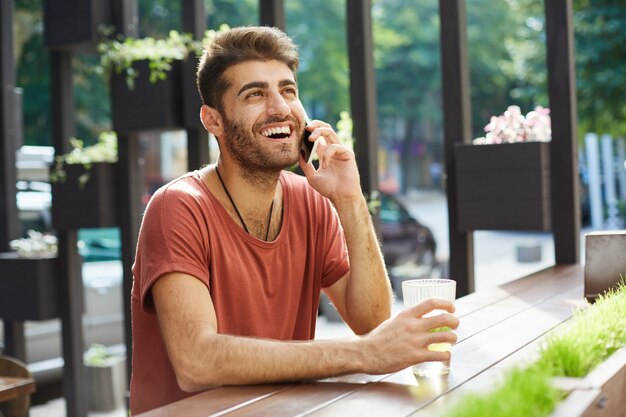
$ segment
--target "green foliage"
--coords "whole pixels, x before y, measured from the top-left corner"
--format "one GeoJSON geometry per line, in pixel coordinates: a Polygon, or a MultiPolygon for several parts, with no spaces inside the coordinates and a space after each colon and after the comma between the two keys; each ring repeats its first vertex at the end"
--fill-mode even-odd
{"type": "Polygon", "coordinates": [[[460,404],[445,417],[483,417],[487,416],[510,417],[536,417],[548,415],[563,397],[550,383],[550,375],[547,370],[537,367],[529,367],[527,368],[515,368],[508,372],[498,387],[488,395],[484,396],[473,394],[463,397],[460,404]]]}
{"type": "MultiPolygon", "coordinates": [[[[175,30],[171,30],[166,39],[157,39],[149,37],[139,39],[131,37],[127,37],[121,40],[117,39],[109,39],[100,43],[97,48],[101,55],[101,66],[106,77],[113,71],[120,73],[125,72],[127,84],[130,89],[134,88],[134,82],[139,74],[133,64],[138,61],[145,60],[149,61],[150,72],[149,76],[150,82],[154,83],[167,78],[167,72],[171,70],[171,65],[174,60],[185,60],[190,53],[200,55],[202,51],[202,45],[211,40],[218,32],[211,30],[206,31],[204,39],[199,41],[193,39],[191,35],[186,33],[181,34],[175,30]]],[[[228,30],[228,26],[222,24],[220,31],[228,30]]]]}
{"type": "Polygon", "coordinates": [[[43,43],[43,28],[41,24],[37,25],[42,19],[41,0],[17,0],[15,6],[14,24],[16,63],[16,81],[18,86],[23,88],[23,121],[24,145],[52,145],[50,106],[50,84],[48,55],[45,51],[43,43]]]}
{"type": "Polygon", "coordinates": [[[583,130],[616,135],[624,134],[626,127],[626,103],[623,98],[626,94],[626,84],[623,79],[626,74],[626,33],[623,29],[626,21],[626,4],[617,0],[574,0],[574,24],[576,51],[577,90],[579,123],[583,130]]]}
{"type": "Polygon", "coordinates": [[[111,356],[107,351],[107,347],[102,344],[93,343],[84,354],[84,363],[89,366],[106,366],[108,360],[111,356]]]}
{"type": "Polygon", "coordinates": [[[342,111],[346,110],[350,111],[348,65],[346,30],[346,10],[344,1],[326,0],[299,0],[285,3],[286,9],[287,32],[299,46],[300,56],[300,68],[298,74],[298,81],[301,99],[311,118],[324,120],[332,124],[336,123],[342,111]]]}
{"type": "Polygon", "coordinates": [[[563,330],[551,336],[541,350],[539,359],[533,364],[524,368],[518,367],[507,372],[498,387],[487,395],[482,396],[471,394],[461,399],[458,405],[448,413],[446,417],[480,417],[490,415],[501,417],[527,416],[534,417],[547,416],[566,395],[552,386],[549,380],[556,376],[583,377],[604,360],[617,350],[626,346],[626,285],[623,277],[615,289],[610,289],[593,304],[582,310],[576,311],[569,325],[563,330]]]}
{"type": "Polygon", "coordinates": [[[542,351],[538,366],[549,366],[553,368],[553,376],[582,377],[617,350],[626,345],[626,289],[623,282],[617,289],[611,289],[604,295],[599,297],[594,306],[586,309],[577,311],[574,315],[573,322],[566,330],[551,337],[542,351]]]}
{"type": "Polygon", "coordinates": [[[65,164],[82,164],[85,169],[85,173],[80,176],[78,180],[81,188],[85,186],[90,178],[90,171],[92,163],[100,163],[104,162],[111,163],[117,162],[118,152],[117,136],[115,132],[102,132],[98,138],[98,142],[90,146],[84,146],[84,142],[76,138],[71,138],[70,143],[73,147],[72,151],[64,155],[57,156],[55,167],[50,176],[51,182],[64,182],[66,179],[66,174],[63,168],[65,164]]]}

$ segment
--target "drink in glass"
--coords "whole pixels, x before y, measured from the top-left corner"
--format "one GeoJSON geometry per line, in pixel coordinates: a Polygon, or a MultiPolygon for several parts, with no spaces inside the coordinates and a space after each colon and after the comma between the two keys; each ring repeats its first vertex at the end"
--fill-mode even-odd
{"type": "MultiPolygon", "coordinates": [[[[403,299],[405,308],[412,307],[429,298],[439,298],[448,300],[454,302],[456,290],[456,281],[448,279],[416,279],[402,282],[403,299]]],[[[426,362],[414,365],[413,370],[414,374],[421,376],[448,374],[450,364],[448,360],[443,362],[426,362]]],[[[437,343],[427,346],[430,351],[450,351],[452,345],[448,343],[437,343]]],[[[439,310],[435,310],[424,316],[426,317],[443,313],[445,311],[439,310]]],[[[431,332],[442,331],[448,331],[451,329],[445,328],[439,328],[437,329],[432,329],[431,332]]]]}

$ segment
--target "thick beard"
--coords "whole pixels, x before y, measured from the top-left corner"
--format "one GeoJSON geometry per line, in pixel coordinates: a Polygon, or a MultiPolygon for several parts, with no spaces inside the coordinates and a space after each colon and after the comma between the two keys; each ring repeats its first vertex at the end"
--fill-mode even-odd
{"type": "Polygon", "coordinates": [[[268,175],[274,176],[284,169],[297,163],[298,159],[299,145],[294,151],[292,143],[283,143],[278,149],[270,150],[262,146],[255,137],[253,133],[259,131],[263,125],[291,120],[294,124],[297,132],[303,129],[297,118],[291,117],[283,119],[273,118],[265,120],[261,123],[255,123],[249,132],[243,125],[222,115],[224,123],[224,130],[223,141],[229,153],[238,163],[242,171],[243,176],[248,180],[255,182],[268,175]]]}

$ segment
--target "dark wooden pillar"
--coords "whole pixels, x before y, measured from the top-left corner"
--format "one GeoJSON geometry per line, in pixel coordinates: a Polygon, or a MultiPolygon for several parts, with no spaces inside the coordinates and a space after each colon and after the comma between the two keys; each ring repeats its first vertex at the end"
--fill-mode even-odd
{"type": "Polygon", "coordinates": [[[457,296],[462,296],[474,291],[474,268],[473,237],[471,232],[459,232],[456,214],[458,209],[456,194],[457,181],[454,169],[454,148],[456,143],[471,141],[471,111],[467,44],[465,0],[440,0],[441,41],[442,81],[444,133],[444,151],[446,190],[448,209],[450,249],[450,278],[457,280],[457,296]]]}
{"type": "MultiPolygon", "coordinates": [[[[197,102],[197,107],[185,108],[185,112],[191,113],[185,116],[194,121],[186,128],[187,138],[187,164],[189,170],[195,170],[209,163],[209,157],[208,134],[201,124],[199,115],[201,103],[196,87],[196,75],[195,71],[184,71],[182,75],[183,90],[198,97],[195,102],[190,99],[186,99],[184,104],[197,102]]],[[[191,33],[195,39],[199,40],[203,38],[207,27],[206,22],[206,14],[203,0],[182,0],[182,28],[183,32],[191,33]]],[[[189,58],[193,63],[195,68],[196,61],[192,56],[189,58]]]]}
{"type": "Polygon", "coordinates": [[[120,173],[117,186],[121,196],[118,210],[120,222],[122,249],[123,282],[123,299],[125,324],[124,330],[127,360],[127,375],[130,379],[132,368],[132,340],[131,305],[131,294],[133,281],[132,268],[134,261],[138,235],[143,211],[141,203],[141,196],[142,174],[139,162],[140,156],[139,136],[132,134],[118,133],[118,168],[120,173]]]}
{"type": "MultiPolygon", "coordinates": [[[[16,148],[19,141],[15,134],[18,130],[16,117],[15,100],[15,69],[13,51],[13,0],[0,1],[0,252],[9,252],[9,241],[19,237],[19,225],[16,201],[16,178],[15,155],[16,148]]],[[[4,353],[22,360],[26,359],[24,328],[23,322],[4,320],[4,353]]]]}
{"type": "Polygon", "coordinates": [[[260,24],[264,26],[270,26],[279,28],[286,31],[286,25],[284,7],[284,0],[260,0],[259,9],[260,16],[259,17],[260,24]]]}
{"type": "Polygon", "coordinates": [[[13,0],[8,0],[0,2],[0,177],[0,252],[7,252],[9,248],[8,242],[20,236],[16,200],[16,186],[15,153],[18,142],[16,136],[17,126],[15,103],[15,67],[13,55],[13,0]]]}
{"type": "Polygon", "coordinates": [[[378,161],[377,157],[378,149],[378,136],[375,77],[373,61],[373,49],[371,15],[371,0],[347,0],[347,31],[349,62],[351,111],[354,124],[355,152],[358,166],[360,173],[363,192],[368,195],[378,189],[378,161]]]}
{"type": "MultiPolygon", "coordinates": [[[[120,195],[118,211],[120,220],[123,278],[124,331],[127,362],[127,377],[130,378],[132,369],[132,336],[131,313],[131,292],[133,280],[132,267],[134,260],[138,233],[142,215],[141,204],[141,179],[139,164],[139,140],[137,135],[131,135],[124,132],[117,132],[118,140],[118,168],[120,173],[117,184],[120,195]]],[[[114,24],[118,33],[125,36],[137,36],[138,30],[138,5],[137,0],[113,0],[112,4],[114,20],[114,24]]]]}
{"type": "MultiPolygon", "coordinates": [[[[77,230],[57,231],[59,250],[59,301],[62,326],[62,344],[64,361],[63,376],[64,396],[66,400],[68,417],[83,417],[87,415],[87,396],[86,377],[83,362],[83,338],[82,315],[84,311],[82,278],[81,273],[81,258],[77,251],[77,230]]],[[[69,138],[75,135],[75,116],[72,89],[72,52],[52,51],[50,57],[51,78],[50,76],[51,93],[52,133],[56,155],[66,153],[69,149],[69,138]]]]}
{"type": "Polygon", "coordinates": [[[577,111],[576,98],[572,6],[572,0],[555,1],[545,0],[547,52],[549,105],[551,112],[552,136],[550,158],[551,165],[552,225],[555,248],[555,263],[579,263],[580,233],[580,209],[578,183],[577,111]]]}

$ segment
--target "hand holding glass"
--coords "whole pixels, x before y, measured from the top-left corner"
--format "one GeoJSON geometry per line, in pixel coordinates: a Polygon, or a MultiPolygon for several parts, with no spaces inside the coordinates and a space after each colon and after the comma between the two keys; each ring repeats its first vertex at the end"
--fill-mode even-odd
{"type": "MultiPolygon", "coordinates": [[[[405,308],[410,308],[429,298],[439,298],[448,300],[454,302],[456,290],[456,281],[447,279],[418,279],[402,281],[402,288],[404,304],[405,308]]],[[[424,362],[413,366],[413,372],[419,376],[424,376],[445,374],[449,372],[450,361],[443,362],[424,362]]],[[[430,351],[450,351],[451,347],[450,343],[437,343],[427,346],[430,351]]],[[[423,317],[426,317],[443,313],[443,310],[435,310],[423,317]]],[[[449,330],[446,328],[430,330],[435,331],[449,330]]]]}

